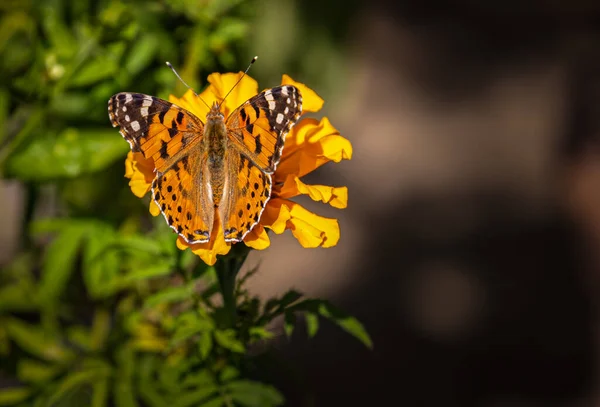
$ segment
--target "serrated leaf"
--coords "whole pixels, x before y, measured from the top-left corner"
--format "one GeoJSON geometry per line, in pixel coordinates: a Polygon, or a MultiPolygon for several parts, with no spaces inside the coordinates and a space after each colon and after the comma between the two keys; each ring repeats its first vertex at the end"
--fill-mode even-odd
{"type": "Polygon", "coordinates": [[[273,386],[268,385],[258,382],[247,380],[238,380],[240,381],[231,382],[226,385],[232,399],[246,407],[257,407],[278,406],[284,404],[284,399],[280,392],[276,390],[273,386]]]}
{"type": "Polygon", "coordinates": [[[221,346],[234,352],[239,353],[245,353],[245,348],[243,343],[236,338],[236,331],[232,329],[228,329],[226,330],[215,330],[214,335],[215,341],[221,346]]]}
{"type": "Polygon", "coordinates": [[[318,315],[317,315],[313,313],[305,313],[305,318],[308,336],[311,338],[315,336],[319,328],[319,324],[318,315]]]}
{"type": "Polygon", "coordinates": [[[335,323],[360,341],[366,346],[371,349],[373,348],[372,340],[362,324],[357,319],[346,314],[329,303],[324,301],[319,305],[319,314],[335,323]]]}
{"type": "Polygon", "coordinates": [[[21,402],[27,399],[32,393],[32,389],[25,387],[10,387],[0,389],[0,406],[8,406],[16,404],[21,402]]]}

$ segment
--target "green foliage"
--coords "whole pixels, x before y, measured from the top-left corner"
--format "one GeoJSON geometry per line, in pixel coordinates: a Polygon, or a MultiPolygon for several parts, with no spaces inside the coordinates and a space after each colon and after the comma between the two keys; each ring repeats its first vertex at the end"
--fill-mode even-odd
{"type": "Polygon", "coordinates": [[[304,314],[309,337],[317,333],[321,317],[335,323],[370,347],[370,338],[357,320],[340,312],[326,301],[305,299],[296,290],[265,302],[248,294],[244,284],[254,271],[235,279],[248,253],[243,245],[236,245],[232,253],[210,268],[192,253],[176,249],[175,236],[161,218],[149,219],[146,202],[133,197],[123,177],[123,160],[129,146],[109,124],[106,106],[109,96],[120,91],[139,91],[167,98],[170,93],[182,94],[184,88],[163,64],[169,59],[195,89],[210,72],[238,70],[250,57],[241,53],[249,31],[249,20],[256,6],[252,1],[225,0],[183,0],[120,1],[114,0],[90,1],[47,0],[26,2],[8,1],[0,8],[0,176],[23,184],[26,193],[21,250],[0,272],[0,367],[3,376],[15,381],[13,386],[0,389],[0,406],[205,406],[282,406],[284,397],[271,385],[252,380],[250,367],[261,345],[275,338],[272,327],[280,322],[289,336],[293,332],[296,314],[304,314]]]}

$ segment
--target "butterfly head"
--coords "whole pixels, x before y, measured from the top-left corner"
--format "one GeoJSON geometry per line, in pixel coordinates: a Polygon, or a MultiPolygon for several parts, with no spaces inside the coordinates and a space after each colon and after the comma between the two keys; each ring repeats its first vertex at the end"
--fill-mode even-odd
{"type": "Polygon", "coordinates": [[[221,111],[221,104],[220,104],[216,101],[214,101],[206,117],[207,121],[216,120],[224,120],[224,115],[221,111]]]}

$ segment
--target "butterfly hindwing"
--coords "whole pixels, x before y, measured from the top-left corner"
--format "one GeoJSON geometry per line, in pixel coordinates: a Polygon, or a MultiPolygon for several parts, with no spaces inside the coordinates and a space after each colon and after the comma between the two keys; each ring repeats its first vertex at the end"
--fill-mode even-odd
{"type": "Polygon", "coordinates": [[[204,243],[210,240],[214,219],[214,205],[212,195],[208,189],[208,171],[202,154],[194,152],[176,161],[165,173],[158,173],[152,185],[153,198],[163,214],[169,226],[189,243],[204,243]]]}
{"type": "Polygon", "coordinates": [[[120,132],[130,145],[132,151],[142,153],[145,158],[153,158],[155,167],[160,171],[164,171],[185,153],[186,147],[199,141],[203,133],[203,123],[191,113],[167,101],[148,95],[136,93],[119,93],[109,98],[109,116],[114,127],[118,126],[121,128],[120,132]]]}
{"type": "Polygon", "coordinates": [[[290,84],[268,89],[250,99],[231,113],[227,121],[228,134],[233,146],[240,152],[248,158],[265,173],[273,173],[280,159],[286,135],[299,118],[302,112],[302,98],[298,89],[290,84]]]}
{"type": "Polygon", "coordinates": [[[229,242],[240,242],[252,228],[257,224],[270,197],[272,185],[271,174],[265,173],[244,156],[234,152],[227,160],[228,172],[225,192],[219,210],[222,222],[225,240],[229,242]]]}

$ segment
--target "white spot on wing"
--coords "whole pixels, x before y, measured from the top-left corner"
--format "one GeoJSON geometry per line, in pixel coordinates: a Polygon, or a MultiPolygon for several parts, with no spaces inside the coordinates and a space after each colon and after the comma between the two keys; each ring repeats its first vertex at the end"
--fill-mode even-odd
{"type": "Polygon", "coordinates": [[[123,106],[122,109],[123,112],[126,112],[127,110],[126,106],[123,106]]]}
{"type": "Polygon", "coordinates": [[[287,87],[283,87],[281,91],[284,96],[287,96],[288,94],[288,89],[287,87]]]}
{"type": "Polygon", "coordinates": [[[142,107],[140,110],[140,114],[144,117],[148,116],[148,107],[142,107]]]}
{"type": "Polygon", "coordinates": [[[286,101],[288,103],[286,104],[291,104],[291,99],[288,97],[286,101]]]}
{"type": "Polygon", "coordinates": [[[284,116],[283,114],[279,113],[278,113],[276,118],[276,122],[279,124],[281,124],[283,122],[284,116]]]}
{"type": "Polygon", "coordinates": [[[274,100],[270,100],[268,101],[269,107],[270,110],[274,110],[276,107],[276,102],[274,100]]]}
{"type": "Polygon", "coordinates": [[[265,91],[265,99],[268,101],[274,101],[274,98],[271,91],[265,91]]]}
{"type": "Polygon", "coordinates": [[[284,114],[288,114],[289,110],[289,106],[288,108],[287,105],[284,111],[284,114]]]}
{"type": "Polygon", "coordinates": [[[125,115],[125,119],[128,123],[130,120],[130,119],[129,115],[125,115]]]}
{"type": "Polygon", "coordinates": [[[150,98],[144,98],[142,105],[143,107],[147,107],[151,106],[152,102],[152,99],[150,98]]]}
{"type": "Polygon", "coordinates": [[[134,131],[138,131],[140,130],[140,126],[138,122],[139,121],[133,121],[132,123],[131,121],[131,126],[134,131]]]}
{"type": "Polygon", "coordinates": [[[128,93],[129,94],[126,94],[125,104],[126,103],[127,103],[131,102],[133,98],[132,95],[128,93]]]}

